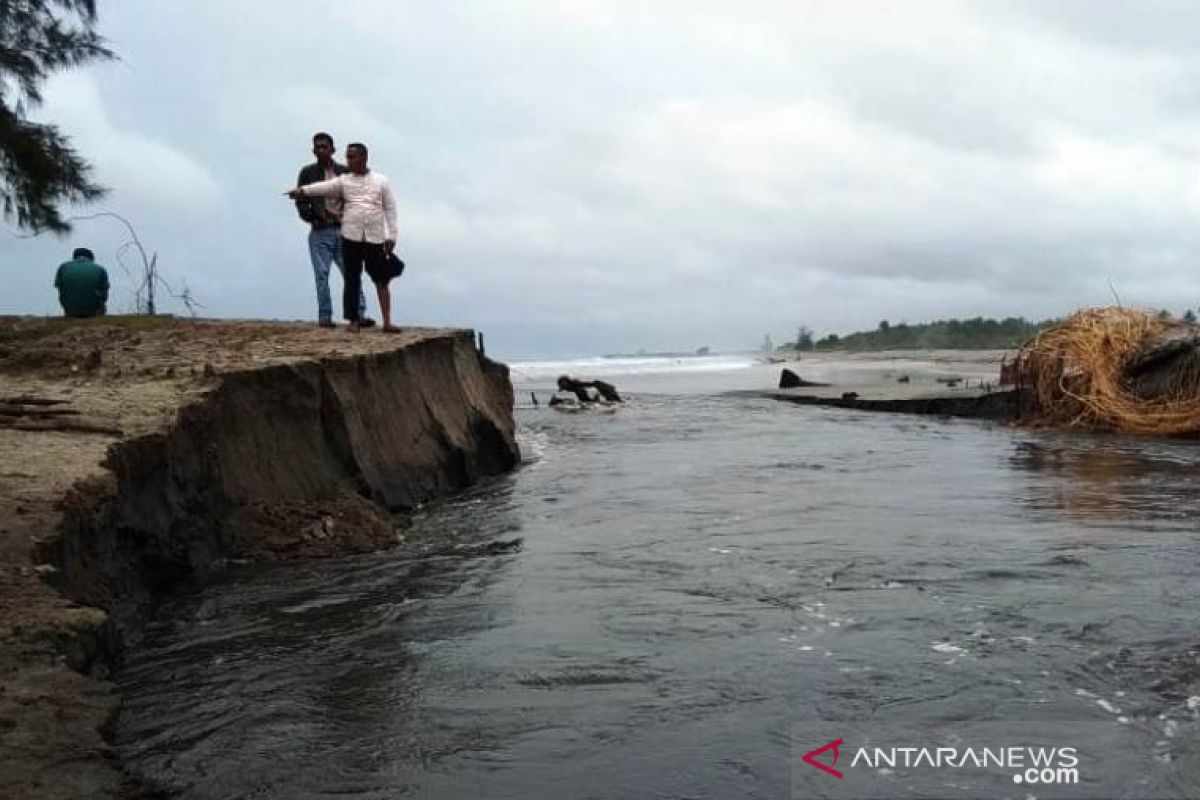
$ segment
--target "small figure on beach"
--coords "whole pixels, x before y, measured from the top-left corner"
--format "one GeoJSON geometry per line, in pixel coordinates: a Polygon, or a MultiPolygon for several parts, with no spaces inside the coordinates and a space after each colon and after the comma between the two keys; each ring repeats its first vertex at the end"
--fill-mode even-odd
{"type": "Polygon", "coordinates": [[[94,255],[90,249],[81,247],[74,250],[72,260],[62,263],[57,270],[54,283],[65,317],[86,318],[105,315],[110,286],[107,270],[94,261],[94,255]]]}
{"type": "MultiPolygon", "coordinates": [[[[318,326],[326,328],[334,327],[329,281],[331,263],[335,265],[345,281],[341,250],[341,227],[343,203],[341,197],[307,197],[294,200],[301,219],[309,224],[308,245],[314,275],[318,306],[318,326]]],[[[317,160],[300,169],[296,185],[303,186],[332,179],[347,172],[346,167],[334,160],[334,140],[329,133],[319,132],[312,137],[312,151],[317,160]]],[[[364,327],[371,327],[375,322],[366,316],[366,300],[360,286],[359,295],[359,324],[364,327]]]]}
{"type": "Polygon", "coordinates": [[[292,199],[315,198],[340,198],[343,203],[341,226],[341,248],[345,281],[343,291],[343,314],[353,332],[364,326],[359,301],[363,270],[367,273],[376,287],[383,323],[382,330],[387,333],[400,332],[391,322],[391,298],[388,284],[397,274],[402,262],[392,257],[397,237],[397,209],[389,180],[382,174],[368,168],[368,147],[357,141],[347,146],[345,157],[348,171],[330,179],[296,187],[286,193],[292,199]]]}

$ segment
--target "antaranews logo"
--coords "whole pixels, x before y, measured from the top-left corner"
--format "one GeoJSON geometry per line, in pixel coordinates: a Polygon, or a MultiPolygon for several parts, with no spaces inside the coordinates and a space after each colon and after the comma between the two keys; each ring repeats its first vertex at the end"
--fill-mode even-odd
{"type": "Polygon", "coordinates": [[[844,779],[844,774],[834,768],[839,760],[840,748],[844,742],[841,737],[820,747],[810,751],[801,757],[804,762],[838,779],[844,779]],[[832,751],[832,764],[827,766],[816,758],[828,751],[832,751]]]}
{"type": "Polygon", "coordinates": [[[957,726],[929,725],[915,726],[842,723],[825,734],[841,734],[829,740],[814,731],[796,732],[793,773],[794,796],[842,798],[892,797],[900,789],[941,786],[949,779],[965,790],[961,797],[994,797],[1001,786],[1079,787],[1081,783],[1081,753],[1075,743],[1083,739],[1068,732],[1060,736],[1048,736],[1043,732],[1023,733],[1013,727],[975,730],[957,726]]]}

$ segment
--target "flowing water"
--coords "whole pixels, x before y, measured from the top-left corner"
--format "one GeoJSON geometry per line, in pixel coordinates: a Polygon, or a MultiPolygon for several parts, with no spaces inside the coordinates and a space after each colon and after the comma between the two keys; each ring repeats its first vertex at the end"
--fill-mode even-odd
{"type": "Polygon", "coordinates": [[[1120,731],[1144,757],[1136,768],[1082,764],[1091,794],[1168,797],[1200,796],[1200,666],[1197,603],[1200,598],[1200,448],[1189,444],[1024,432],[987,424],[804,407],[714,391],[761,381],[752,371],[636,376],[617,383],[632,402],[616,414],[560,414],[541,407],[517,411],[525,465],[514,474],[416,514],[409,532],[453,544],[423,557],[395,553],[237,571],[162,599],[118,678],[126,699],[117,727],[118,749],[139,771],[188,798],[785,798],[794,796],[792,734],[812,721],[1073,721],[1120,731]]]}

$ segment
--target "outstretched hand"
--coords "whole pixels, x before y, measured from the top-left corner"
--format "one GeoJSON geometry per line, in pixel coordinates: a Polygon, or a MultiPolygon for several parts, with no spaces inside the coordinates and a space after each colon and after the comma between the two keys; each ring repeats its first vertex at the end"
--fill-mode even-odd
{"type": "Polygon", "coordinates": [[[303,195],[299,186],[286,192],[286,196],[292,199],[297,199],[303,195]]]}

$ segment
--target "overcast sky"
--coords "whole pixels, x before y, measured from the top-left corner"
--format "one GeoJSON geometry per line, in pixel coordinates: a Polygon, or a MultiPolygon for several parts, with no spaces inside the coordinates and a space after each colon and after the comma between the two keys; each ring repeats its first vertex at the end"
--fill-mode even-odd
{"type": "MultiPolygon", "coordinates": [[[[79,214],[111,209],[130,218],[171,284],[189,287],[210,316],[316,319],[305,226],[281,195],[310,155],[310,135],[319,129],[370,145],[372,167],[391,177],[399,202],[400,246],[410,271],[393,286],[401,323],[474,327],[487,333],[490,353],[512,358],[666,349],[754,347],[766,333],[783,342],[803,323],[822,335],[895,322],[981,315],[1042,318],[1112,301],[1111,283],[1125,304],[1182,309],[1200,305],[1200,32],[1193,3],[1007,2],[602,2],[326,0],[215,0],[180,3],[99,0],[100,28],[122,60],[61,74],[50,82],[39,116],[62,125],[112,194],[79,214]]],[[[52,271],[78,245],[91,246],[115,279],[114,311],[132,307],[134,287],[115,257],[125,237],[118,224],[82,221],[67,239],[18,239],[11,221],[0,230],[1,313],[57,314],[52,271]]]]}

